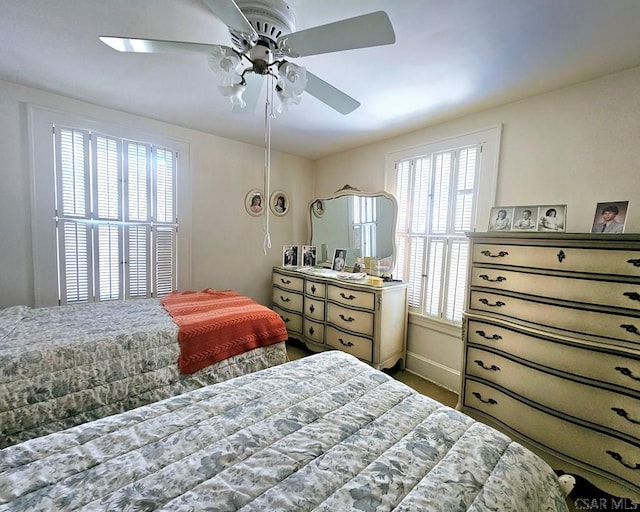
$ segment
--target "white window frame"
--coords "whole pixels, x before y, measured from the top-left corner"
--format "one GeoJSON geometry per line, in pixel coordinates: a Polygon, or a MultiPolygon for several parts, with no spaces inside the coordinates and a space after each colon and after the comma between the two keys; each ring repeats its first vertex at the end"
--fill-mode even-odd
{"type": "MultiPolygon", "coordinates": [[[[497,125],[460,135],[446,138],[420,145],[393,152],[387,153],[385,167],[385,189],[396,196],[396,162],[408,160],[423,156],[468,146],[480,145],[482,150],[479,156],[480,162],[477,175],[475,179],[476,187],[471,220],[471,231],[486,231],[491,209],[495,202],[499,162],[499,156],[502,125],[497,125]]],[[[436,324],[455,325],[460,324],[444,320],[440,315],[436,316],[427,315],[420,313],[424,308],[424,297],[422,297],[420,311],[410,309],[409,314],[428,324],[432,322],[436,324]]],[[[445,293],[449,284],[444,276],[440,284],[441,293],[445,293]]],[[[426,264],[422,261],[423,274],[426,270],[426,264]]],[[[466,272],[464,278],[467,278],[466,272]]]]}
{"type": "Polygon", "coordinates": [[[180,139],[159,135],[140,129],[133,128],[121,119],[114,121],[103,121],[87,118],[79,114],[69,113],[34,105],[27,105],[27,113],[31,175],[32,224],[34,265],[34,295],[36,307],[57,305],[59,296],[57,273],[57,254],[55,209],[54,142],[52,126],[61,125],[114,136],[118,138],[141,141],[177,151],[178,171],[176,178],[176,197],[177,209],[176,214],[179,224],[179,239],[176,250],[177,264],[177,279],[175,283],[176,288],[189,288],[191,281],[191,221],[190,200],[191,190],[190,167],[190,147],[188,142],[180,139]]]}

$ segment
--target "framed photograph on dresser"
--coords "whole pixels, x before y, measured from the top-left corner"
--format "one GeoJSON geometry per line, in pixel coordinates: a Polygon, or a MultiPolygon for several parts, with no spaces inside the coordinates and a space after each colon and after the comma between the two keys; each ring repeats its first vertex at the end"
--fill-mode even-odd
{"type": "Polygon", "coordinates": [[[619,233],[623,233],[628,209],[628,201],[616,201],[614,202],[603,202],[597,204],[596,210],[591,230],[592,233],[614,234],[619,233]]]}
{"type": "Polygon", "coordinates": [[[283,265],[288,267],[293,266],[298,266],[298,251],[299,247],[296,245],[284,245],[283,248],[283,265]]]}
{"type": "Polygon", "coordinates": [[[347,255],[347,249],[336,248],[334,252],[333,260],[332,269],[336,271],[340,271],[340,272],[345,270],[346,259],[347,255]]]}
{"type": "Polygon", "coordinates": [[[306,245],[302,245],[302,254],[303,266],[308,267],[312,267],[316,265],[317,257],[317,250],[316,246],[306,245]]]}
{"type": "Polygon", "coordinates": [[[538,231],[547,232],[566,232],[566,205],[542,205],[538,207],[538,231]]]}

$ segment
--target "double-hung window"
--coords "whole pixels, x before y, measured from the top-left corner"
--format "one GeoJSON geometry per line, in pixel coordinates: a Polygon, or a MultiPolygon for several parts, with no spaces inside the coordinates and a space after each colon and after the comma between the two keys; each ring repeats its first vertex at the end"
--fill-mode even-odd
{"type": "Polygon", "coordinates": [[[57,250],[57,278],[60,304],[158,296],[169,293],[176,288],[176,247],[177,243],[176,184],[177,152],[172,149],[72,127],[55,126],[54,131],[55,234],[57,250]]]}
{"type": "Polygon", "coordinates": [[[456,324],[461,322],[464,305],[469,245],[464,232],[476,230],[478,211],[487,216],[493,199],[497,169],[497,152],[499,128],[489,130],[390,155],[391,172],[387,183],[398,200],[398,217],[396,229],[397,252],[395,277],[409,282],[408,294],[409,310],[420,315],[456,324]]]}

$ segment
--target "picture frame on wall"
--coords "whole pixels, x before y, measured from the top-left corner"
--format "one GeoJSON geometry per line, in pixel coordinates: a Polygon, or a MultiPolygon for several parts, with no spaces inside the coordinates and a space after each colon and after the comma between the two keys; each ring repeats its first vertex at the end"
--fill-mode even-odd
{"type": "Polygon", "coordinates": [[[319,218],[323,216],[325,207],[324,202],[324,201],[320,199],[316,199],[312,204],[312,211],[315,216],[319,218]]]}
{"type": "Polygon", "coordinates": [[[254,189],[249,191],[245,197],[245,207],[247,212],[252,216],[259,216],[263,214],[265,205],[263,191],[256,189],[254,189]]]}
{"type": "Polygon", "coordinates": [[[296,245],[283,245],[283,266],[298,266],[298,252],[299,247],[296,245]]]}
{"type": "Polygon", "coordinates": [[[347,249],[337,248],[334,251],[332,268],[333,270],[341,272],[345,270],[347,254],[347,249]]]}
{"type": "Polygon", "coordinates": [[[602,202],[597,204],[591,230],[592,233],[613,234],[619,234],[624,233],[629,201],[614,201],[612,202],[602,202]]]}
{"type": "Polygon", "coordinates": [[[309,245],[302,245],[302,265],[306,267],[312,267],[316,266],[317,258],[317,247],[309,245]]]}
{"type": "Polygon", "coordinates": [[[270,207],[273,214],[277,216],[284,216],[288,211],[290,207],[289,199],[287,195],[284,191],[279,190],[271,193],[270,203],[270,207]]]}

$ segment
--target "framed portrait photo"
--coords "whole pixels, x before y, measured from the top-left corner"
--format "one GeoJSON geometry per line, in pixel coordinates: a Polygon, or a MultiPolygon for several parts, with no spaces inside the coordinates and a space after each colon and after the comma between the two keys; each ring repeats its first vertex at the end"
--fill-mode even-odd
{"type": "Polygon", "coordinates": [[[347,249],[336,248],[334,251],[332,269],[336,271],[340,271],[341,272],[345,270],[346,261],[347,255],[347,249]]]}
{"type": "Polygon", "coordinates": [[[537,231],[544,232],[566,232],[566,205],[542,205],[538,207],[538,227],[537,231]]]}
{"type": "Polygon", "coordinates": [[[302,265],[306,267],[312,267],[316,265],[317,259],[317,247],[309,245],[302,245],[302,265]]]}
{"type": "Polygon", "coordinates": [[[311,207],[312,209],[313,214],[317,217],[322,217],[324,213],[325,209],[324,201],[320,199],[318,199],[313,202],[311,207]]]}
{"type": "Polygon", "coordinates": [[[592,233],[612,234],[623,233],[627,215],[629,201],[614,201],[612,202],[603,202],[597,204],[591,230],[592,233]]]}
{"type": "Polygon", "coordinates": [[[523,207],[514,207],[514,214],[511,229],[514,231],[536,231],[538,224],[538,207],[525,206],[523,207]]]}
{"type": "Polygon", "coordinates": [[[271,194],[270,203],[270,207],[273,214],[277,216],[283,216],[289,211],[290,205],[288,197],[286,193],[282,191],[276,191],[271,194]]]}
{"type": "Polygon", "coordinates": [[[490,214],[489,227],[488,226],[489,231],[510,231],[511,229],[514,209],[513,207],[493,207],[490,214]]]}
{"type": "Polygon", "coordinates": [[[265,206],[263,192],[254,188],[253,190],[249,191],[245,198],[245,207],[248,213],[253,216],[258,216],[263,214],[265,206]]]}
{"type": "Polygon", "coordinates": [[[299,254],[298,252],[299,246],[295,245],[283,245],[283,266],[298,266],[298,258],[299,254]]]}

